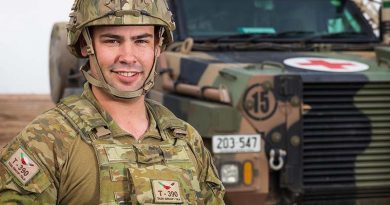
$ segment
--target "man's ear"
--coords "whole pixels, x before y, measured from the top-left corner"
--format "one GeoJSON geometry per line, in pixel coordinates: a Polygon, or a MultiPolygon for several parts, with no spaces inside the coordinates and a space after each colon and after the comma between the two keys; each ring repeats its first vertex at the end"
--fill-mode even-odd
{"type": "Polygon", "coordinates": [[[87,45],[85,41],[82,37],[80,40],[79,47],[80,45],[80,52],[83,57],[88,57],[87,46],[87,45]]]}
{"type": "Polygon", "coordinates": [[[155,46],[155,53],[156,57],[159,57],[161,53],[161,46],[155,46]]]}
{"type": "Polygon", "coordinates": [[[87,57],[88,55],[87,51],[87,47],[85,46],[83,46],[80,51],[81,51],[81,55],[84,57],[87,57]]]}

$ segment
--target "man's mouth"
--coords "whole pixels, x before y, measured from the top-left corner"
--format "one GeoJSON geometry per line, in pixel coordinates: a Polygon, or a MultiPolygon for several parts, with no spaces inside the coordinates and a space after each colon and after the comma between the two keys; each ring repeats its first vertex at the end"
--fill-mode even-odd
{"type": "Polygon", "coordinates": [[[116,72],[117,74],[123,76],[128,77],[132,77],[140,73],[138,72],[116,72]]]}
{"type": "Polygon", "coordinates": [[[116,79],[120,82],[125,84],[129,84],[133,83],[139,79],[142,77],[140,76],[144,73],[141,71],[128,71],[120,70],[122,71],[117,70],[119,71],[112,71],[112,72],[115,76],[116,79]]]}

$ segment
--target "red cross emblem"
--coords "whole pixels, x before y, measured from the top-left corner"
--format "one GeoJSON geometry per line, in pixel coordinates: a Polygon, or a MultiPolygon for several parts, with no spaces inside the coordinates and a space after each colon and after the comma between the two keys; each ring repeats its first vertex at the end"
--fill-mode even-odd
{"type": "Polygon", "coordinates": [[[329,62],[325,60],[309,60],[309,62],[307,63],[300,63],[300,65],[318,65],[323,66],[330,69],[344,69],[344,66],[353,66],[353,64],[351,63],[335,63],[329,62]]]}
{"type": "Polygon", "coordinates": [[[284,60],[284,64],[285,64],[292,67],[310,70],[320,71],[335,72],[357,72],[366,70],[370,67],[369,66],[365,64],[353,61],[347,60],[336,59],[328,58],[320,58],[301,57],[297,58],[291,58],[284,60]]]}

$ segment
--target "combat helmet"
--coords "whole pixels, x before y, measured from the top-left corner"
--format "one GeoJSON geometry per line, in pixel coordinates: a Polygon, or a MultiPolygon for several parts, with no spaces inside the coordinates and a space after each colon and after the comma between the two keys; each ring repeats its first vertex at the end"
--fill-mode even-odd
{"type": "Polygon", "coordinates": [[[142,87],[134,91],[121,91],[113,87],[107,83],[103,75],[94,50],[90,33],[88,28],[92,26],[101,26],[108,25],[112,26],[119,25],[152,25],[160,27],[159,38],[160,40],[159,45],[162,50],[173,41],[172,32],[175,28],[174,22],[166,0],[75,0],[70,15],[70,19],[67,26],[68,42],[68,47],[71,53],[77,57],[82,57],[80,43],[83,38],[87,47],[88,55],[92,57],[92,62],[96,68],[97,72],[97,79],[90,75],[88,66],[84,66],[80,69],[88,82],[98,87],[102,88],[111,95],[121,98],[131,99],[142,95],[149,91],[154,84],[154,79],[157,56],[156,51],[153,66],[142,87]]]}

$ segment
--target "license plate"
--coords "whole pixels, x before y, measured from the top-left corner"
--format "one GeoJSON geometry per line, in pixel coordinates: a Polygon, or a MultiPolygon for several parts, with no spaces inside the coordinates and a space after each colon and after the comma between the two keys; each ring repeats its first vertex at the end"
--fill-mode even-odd
{"type": "Polygon", "coordinates": [[[261,139],[259,134],[255,134],[253,135],[219,135],[213,136],[212,141],[213,153],[227,153],[248,152],[260,152],[261,148],[261,139]]]}

